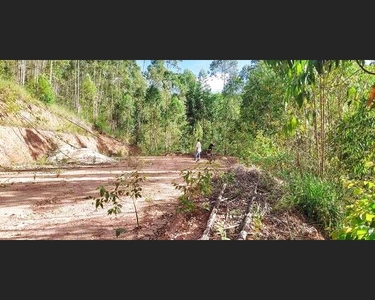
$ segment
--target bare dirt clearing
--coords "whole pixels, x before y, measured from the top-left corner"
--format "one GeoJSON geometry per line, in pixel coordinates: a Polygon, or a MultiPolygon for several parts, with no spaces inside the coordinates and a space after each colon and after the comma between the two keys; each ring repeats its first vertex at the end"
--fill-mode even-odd
{"type": "MultiPolygon", "coordinates": [[[[121,163],[109,165],[78,166],[51,168],[40,170],[20,170],[9,172],[0,172],[0,239],[60,239],[65,240],[116,239],[115,228],[123,228],[128,231],[121,234],[119,239],[147,239],[154,238],[159,229],[167,224],[167,219],[176,213],[177,199],[181,192],[172,185],[172,181],[181,182],[180,171],[197,165],[191,156],[166,156],[164,157],[132,157],[121,163]],[[125,172],[132,172],[137,166],[141,174],[146,176],[146,180],[142,185],[142,198],[137,200],[137,206],[140,213],[140,229],[135,230],[136,222],[132,201],[126,201],[121,213],[116,216],[107,214],[107,207],[95,209],[92,198],[99,197],[98,186],[110,186],[115,177],[125,172]]],[[[205,164],[204,159],[198,164],[205,164]]]]}
{"type": "MultiPolygon", "coordinates": [[[[182,193],[172,185],[172,182],[183,183],[180,172],[198,165],[202,167],[210,166],[204,158],[196,164],[191,156],[166,156],[162,157],[130,157],[126,160],[117,164],[105,165],[52,167],[41,170],[20,170],[8,172],[0,172],[0,239],[15,240],[109,240],[117,239],[134,240],[140,239],[153,240],[196,240],[201,237],[209,217],[210,209],[202,210],[187,214],[177,213],[178,198],[182,193]],[[125,201],[122,212],[116,216],[107,214],[108,207],[95,209],[93,198],[99,197],[98,186],[111,187],[117,176],[126,172],[130,173],[136,169],[147,178],[142,184],[142,197],[137,202],[141,227],[137,229],[134,210],[131,200],[125,201]],[[117,238],[114,231],[121,227],[126,230],[117,238]]],[[[283,211],[264,216],[262,226],[253,225],[247,239],[324,239],[315,227],[308,224],[301,214],[283,211]]],[[[244,198],[249,197],[255,176],[240,169],[236,170],[242,180],[238,180],[227,189],[226,197],[232,198],[218,211],[217,224],[224,224],[224,220],[228,219],[225,236],[218,229],[218,225],[212,232],[210,239],[234,239],[234,228],[239,226],[240,214],[245,208],[244,198]],[[240,193],[239,201],[234,202],[233,193],[240,193]]],[[[225,170],[233,167],[234,161],[226,160],[217,165],[217,169],[225,170]]],[[[218,186],[209,200],[213,204],[217,196],[218,186]]]]}

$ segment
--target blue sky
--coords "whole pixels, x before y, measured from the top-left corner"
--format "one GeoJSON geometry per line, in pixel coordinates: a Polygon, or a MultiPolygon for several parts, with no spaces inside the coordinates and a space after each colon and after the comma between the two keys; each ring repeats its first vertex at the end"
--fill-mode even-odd
{"type": "MultiPolygon", "coordinates": [[[[206,70],[204,71],[209,71],[209,67],[212,61],[213,60],[184,60],[178,64],[182,71],[186,69],[191,70],[197,77],[201,69],[206,70]]],[[[222,91],[223,85],[223,80],[219,76],[213,77],[211,76],[207,82],[210,87],[212,92],[218,92],[222,91]]],[[[142,71],[146,71],[149,64],[151,60],[136,60],[142,71]]],[[[238,60],[238,70],[240,71],[244,65],[250,65],[251,60],[238,60]]],[[[371,61],[367,60],[365,61],[368,63],[371,61]]]]}
{"type": "MultiPolygon", "coordinates": [[[[213,60],[184,60],[181,62],[179,62],[179,65],[182,70],[187,69],[191,70],[197,77],[198,75],[200,70],[202,69],[206,71],[209,71],[209,66],[212,61],[213,60]]],[[[251,60],[238,60],[238,67],[239,71],[241,70],[244,65],[250,65],[251,60]]],[[[143,64],[144,60],[136,60],[136,61],[141,68],[142,72],[143,70],[143,64]]],[[[146,60],[144,65],[146,70],[150,62],[150,60],[146,60]]],[[[365,61],[368,63],[371,61],[367,60],[365,61]]]]}
{"type": "MultiPolygon", "coordinates": [[[[186,69],[188,69],[192,71],[197,77],[201,69],[206,70],[204,71],[209,71],[209,67],[212,61],[213,60],[184,60],[178,64],[182,71],[186,69]]],[[[250,65],[251,60],[238,60],[238,70],[240,71],[244,65],[250,65]]],[[[138,65],[140,66],[142,71],[143,71],[143,60],[137,60],[138,65]]],[[[150,62],[150,60],[146,60],[145,63],[145,71],[150,62]]]]}
{"type": "MultiPolygon", "coordinates": [[[[186,69],[187,69],[191,70],[197,77],[201,69],[208,71],[209,71],[212,60],[183,60],[183,61],[178,63],[178,64],[182,71],[186,69]]],[[[210,85],[212,93],[213,92],[218,92],[222,90],[223,86],[223,80],[217,76],[218,77],[211,77],[208,83],[210,85]]],[[[150,62],[150,60],[137,60],[138,65],[140,66],[142,71],[148,70],[147,69],[147,68],[150,62]]],[[[251,60],[238,60],[238,70],[240,71],[244,65],[250,65],[251,60]]]]}

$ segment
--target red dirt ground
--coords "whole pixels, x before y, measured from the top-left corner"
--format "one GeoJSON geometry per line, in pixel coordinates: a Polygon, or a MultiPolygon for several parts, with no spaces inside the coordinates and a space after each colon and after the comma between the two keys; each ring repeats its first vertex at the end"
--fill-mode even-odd
{"type": "MultiPolygon", "coordinates": [[[[171,184],[175,181],[181,183],[180,171],[197,165],[191,156],[137,157],[131,156],[125,161],[115,165],[71,166],[38,170],[20,170],[8,172],[0,172],[0,239],[13,240],[96,240],[129,239],[198,239],[204,229],[208,217],[207,213],[195,216],[193,225],[182,221],[181,217],[176,216],[177,199],[181,192],[171,184]],[[130,200],[125,201],[122,212],[116,216],[107,214],[108,207],[95,209],[93,198],[99,197],[98,186],[110,187],[116,176],[126,172],[132,172],[136,168],[147,178],[142,184],[142,197],[137,202],[141,228],[136,229],[136,220],[133,206],[130,200]],[[127,230],[117,238],[115,234],[116,228],[123,228],[127,230]],[[166,226],[171,229],[168,233],[163,230],[166,226]],[[189,230],[185,230],[186,226],[190,226],[189,230]]],[[[203,159],[197,164],[204,164],[207,162],[203,159]]]]}

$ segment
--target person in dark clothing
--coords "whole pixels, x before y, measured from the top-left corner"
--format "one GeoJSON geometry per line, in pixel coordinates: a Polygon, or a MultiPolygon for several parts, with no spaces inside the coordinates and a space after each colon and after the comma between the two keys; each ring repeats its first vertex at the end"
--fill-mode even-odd
{"type": "Polygon", "coordinates": [[[214,143],[213,145],[212,141],[207,149],[206,153],[207,155],[208,160],[211,162],[213,159],[212,150],[213,152],[214,143]]]}

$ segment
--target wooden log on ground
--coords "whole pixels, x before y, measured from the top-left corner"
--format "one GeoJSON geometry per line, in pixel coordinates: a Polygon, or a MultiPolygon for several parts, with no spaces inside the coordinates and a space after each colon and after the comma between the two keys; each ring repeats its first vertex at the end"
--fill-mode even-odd
{"type": "Polygon", "coordinates": [[[252,204],[256,197],[257,189],[257,184],[254,191],[255,195],[252,197],[251,201],[249,201],[245,218],[244,219],[242,228],[237,238],[237,240],[246,240],[247,234],[248,234],[247,229],[249,226],[252,220],[252,214],[251,210],[252,204]]]}
{"type": "Polygon", "coordinates": [[[218,208],[220,204],[223,199],[223,194],[225,189],[227,185],[228,184],[224,183],[223,187],[216,201],[212,210],[209,218],[207,224],[206,228],[204,231],[202,237],[198,240],[209,240],[209,237],[210,231],[214,223],[216,216],[218,208]]]}

